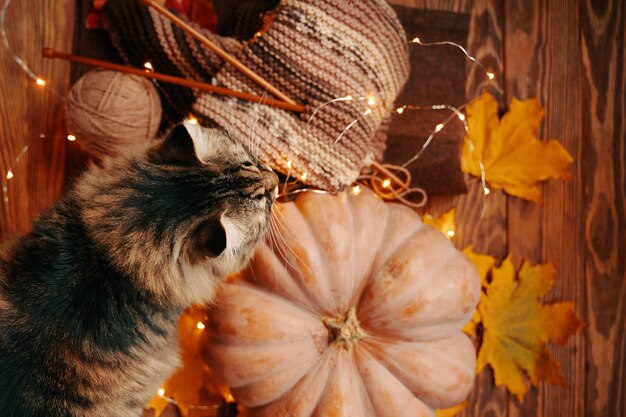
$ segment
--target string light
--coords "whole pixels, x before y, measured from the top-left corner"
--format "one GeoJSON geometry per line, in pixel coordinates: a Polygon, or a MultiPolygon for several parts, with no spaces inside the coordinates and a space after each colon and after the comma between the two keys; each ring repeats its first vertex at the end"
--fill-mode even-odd
{"type": "Polygon", "coordinates": [[[35,81],[35,82],[38,86],[42,86],[40,87],[46,86],[46,84],[47,84],[45,80],[41,78],[37,78],[35,81]]]}
{"type": "Polygon", "coordinates": [[[348,95],[346,96],[340,97],[329,100],[321,104],[316,107],[311,115],[308,120],[306,125],[307,127],[319,110],[325,106],[334,103],[346,101],[352,101],[353,99],[352,95],[348,95]]]}
{"type": "Polygon", "coordinates": [[[455,231],[453,230],[448,230],[446,233],[446,234],[450,239],[454,237],[455,235],[455,231]]]}
{"type": "Polygon", "coordinates": [[[165,389],[161,387],[161,388],[158,389],[157,393],[159,397],[163,398],[165,395],[165,389]]]}
{"type": "Polygon", "coordinates": [[[207,327],[206,326],[203,322],[199,321],[196,325],[197,329],[202,330],[203,330],[207,327]]]}
{"type": "Polygon", "coordinates": [[[77,139],[75,135],[69,134],[67,136],[67,140],[70,141],[75,141],[77,139]]]}
{"type": "Polygon", "coordinates": [[[288,160],[286,164],[287,168],[290,169],[292,168],[292,164],[293,164],[292,160],[288,160]]]}
{"type": "Polygon", "coordinates": [[[307,179],[307,174],[305,173],[303,173],[300,177],[301,180],[304,181],[307,179]]]}
{"type": "Polygon", "coordinates": [[[198,123],[198,119],[192,114],[190,114],[187,118],[188,122],[193,125],[197,125],[198,123]]]}
{"type": "Polygon", "coordinates": [[[440,123],[436,126],[435,131],[436,132],[438,132],[442,130],[444,126],[444,124],[440,123]]]}
{"type": "Polygon", "coordinates": [[[415,37],[409,42],[423,46],[427,46],[448,45],[455,47],[462,51],[465,56],[471,61],[482,69],[486,77],[490,80],[494,80],[496,75],[487,70],[474,56],[470,55],[466,49],[461,45],[457,43],[450,41],[426,42],[421,41],[419,37],[415,37]]]}
{"type": "Polygon", "coordinates": [[[388,188],[391,184],[391,180],[387,178],[383,181],[381,186],[384,188],[388,188]]]}
{"type": "Polygon", "coordinates": [[[483,191],[485,196],[486,196],[490,194],[490,190],[487,186],[483,185],[483,191]]]}
{"type": "Polygon", "coordinates": [[[151,62],[145,62],[144,65],[143,65],[146,70],[146,72],[153,72],[154,70],[154,68],[151,62]]]}
{"type": "Polygon", "coordinates": [[[6,179],[9,180],[13,178],[14,176],[12,170],[9,170],[6,175],[6,179]]]}
{"type": "Polygon", "coordinates": [[[352,187],[352,194],[355,195],[359,195],[361,191],[361,187],[358,185],[356,185],[352,187]]]}

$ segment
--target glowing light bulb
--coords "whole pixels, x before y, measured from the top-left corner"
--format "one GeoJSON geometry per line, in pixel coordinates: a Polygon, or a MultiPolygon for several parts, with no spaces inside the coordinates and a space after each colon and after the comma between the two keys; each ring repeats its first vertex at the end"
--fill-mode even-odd
{"type": "Polygon", "coordinates": [[[371,97],[368,97],[367,105],[368,104],[370,106],[375,106],[377,103],[375,99],[371,97]]]}
{"type": "Polygon", "coordinates": [[[493,80],[495,77],[495,75],[491,72],[487,72],[487,77],[491,80],[493,80]]]}
{"type": "Polygon", "coordinates": [[[391,180],[389,179],[385,179],[382,183],[382,188],[388,188],[391,184],[391,180]]]}
{"type": "Polygon", "coordinates": [[[484,195],[488,195],[490,194],[490,190],[489,188],[485,186],[484,188],[483,186],[483,189],[484,195]]]}
{"type": "Polygon", "coordinates": [[[361,191],[361,189],[359,185],[356,185],[352,187],[352,191],[353,195],[359,195],[361,191]]]}
{"type": "Polygon", "coordinates": [[[145,62],[143,66],[147,71],[148,72],[152,72],[154,70],[153,65],[149,62],[145,62]]]}
{"type": "Polygon", "coordinates": [[[363,114],[363,116],[370,115],[368,114],[372,113],[372,111],[369,107],[363,114]]]}
{"type": "Polygon", "coordinates": [[[162,398],[163,396],[164,398],[165,393],[165,389],[163,388],[159,388],[157,392],[158,396],[162,398]]]}
{"type": "Polygon", "coordinates": [[[453,230],[448,230],[446,233],[449,238],[451,238],[455,236],[455,231],[453,230]]]}
{"type": "Polygon", "coordinates": [[[14,176],[11,170],[9,170],[6,175],[6,179],[9,180],[14,176]]]}
{"type": "Polygon", "coordinates": [[[235,402],[235,400],[233,396],[231,396],[233,395],[229,393],[225,395],[225,398],[227,402],[231,403],[235,402]]]}
{"type": "Polygon", "coordinates": [[[254,38],[257,38],[263,35],[262,34],[261,32],[257,32],[254,34],[254,38]]]}
{"type": "Polygon", "coordinates": [[[442,130],[444,126],[441,122],[440,124],[437,125],[435,129],[436,132],[438,132],[442,130]]]}
{"type": "Polygon", "coordinates": [[[286,164],[287,168],[290,169],[292,168],[293,162],[290,160],[288,160],[286,164]]]}
{"type": "Polygon", "coordinates": [[[188,117],[188,121],[193,125],[197,125],[198,123],[198,119],[194,116],[190,114],[188,117]]]}
{"type": "Polygon", "coordinates": [[[457,115],[459,119],[459,120],[464,121],[465,121],[466,117],[462,113],[458,113],[457,115]]]}
{"type": "Polygon", "coordinates": [[[398,114],[402,114],[404,112],[404,108],[402,107],[400,107],[396,109],[396,111],[398,114]]]}
{"type": "Polygon", "coordinates": [[[301,180],[304,181],[306,180],[307,176],[306,172],[305,174],[304,172],[300,177],[301,180]]]}
{"type": "Polygon", "coordinates": [[[37,78],[35,82],[38,86],[42,86],[42,87],[46,85],[46,81],[44,79],[38,78],[37,78]]]}
{"type": "Polygon", "coordinates": [[[354,98],[350,95],[346,96],[343,99],[347,101],[352,101],[353,99],[354,98]]]}
{"type": "Polygon", "coordinates": [[[412,41],[414,43],[418,43],[419,45],[420,41],[419,37],[415,37],[412,41]]]}
{"type": "Polygon", "coordinates": [[[198,322],[196,326],[198,330],[204,330],[206,327],[204,323],[202,322],[198,322]]]}
{"type": "Polygon", "coordinates": [[[76,140],[76,136],[71,134],[68,134],[67,136],[67,140],[70,141],[74,141],[76,140]]]}

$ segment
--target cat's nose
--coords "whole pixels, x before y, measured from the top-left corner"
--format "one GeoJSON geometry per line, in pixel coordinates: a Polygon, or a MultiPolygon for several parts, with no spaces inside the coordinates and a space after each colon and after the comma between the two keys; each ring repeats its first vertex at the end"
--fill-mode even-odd
{"type": "Polygon", "coordinates": [[[274,172],[270,171],[263,171],[264,179],[264,186],[266,191],[271,191],[275,189],[278,185],[278,177],[274,172]]]}

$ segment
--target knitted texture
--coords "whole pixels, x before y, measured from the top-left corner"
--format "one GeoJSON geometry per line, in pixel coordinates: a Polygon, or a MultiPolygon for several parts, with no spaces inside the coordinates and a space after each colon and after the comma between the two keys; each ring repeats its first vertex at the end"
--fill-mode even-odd
{"type": "MultiPolygon", "coordinates": [[[[205,35],[235,56],[248,67],[306,108],[303,115],[233,98],[195,91],[194,113],[204,116],[230,131],[233,136],[278,171],[301,178],[305,183],[328,190],[341,190],[356,179],[362,167],[369,164],[373,158],[380,159],[385,147],[385,131],[391,105],[408,77],[408,58],[405,34],[394,12],[384,0],[333,1],[329,0],[281,0],[271,25],[262,35],[249,42],[240,42],[203,31],[205,35]],[[350,95],[352,100],[324,104],[334,99],[350,95]],[[368,104],[370,97],[376,104],[368,104]]],[[[117,11],[109,14],[114,39],[128,61],[138,66],[149,59],[157,70],[197,80],[212,80],[216,85],[265,97],[268,93],[229,64],[220,63],[218,58],[153,10],[134,9],[133,13],[139,13],[144,26],[138,29],[129,21],[123,31],[111,16],[122,19],[121,3],[135,3],[124,0],[110,0],[106,7],[117,11]],[[157,60],[149,51],[128,44],[142,42],[128,38],[131,30],[136,38],[155,36],[161,49],[157,60]]]]}

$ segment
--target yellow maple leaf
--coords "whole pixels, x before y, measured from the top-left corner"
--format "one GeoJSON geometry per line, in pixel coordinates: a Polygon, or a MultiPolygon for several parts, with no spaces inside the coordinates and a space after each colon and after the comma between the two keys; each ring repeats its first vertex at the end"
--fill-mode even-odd
{"type": "Polygon", "coordinates": [[[461,159],[461,167],[462,171],[478,177],[482,176],[480,164],[482,160],[486,180],[492,188],[501,189],[513,196],[537,202],[541,201],[541,194],[538,183],[549,178],[570,178],[568,168],[573,160],[570,154],[556,140],[540,141],[536,136],[544,111],[538,101],[533,99],[522,101],[513,99],[509,111],[499,120],[498,115],[498,106],[496,101],[489,93],[485,93],[467,107],[467,121],[469,128],[464,140],[461,159]]]}
{"type": "Polygon", "coordinates": [[[438,217],[434,217],[430,214],[426,214],[421,217],[423,222],[432,226],[439,230],[447,236],[451,240],[455,235],[455,210],[454,208],[442,214],[438,217]]]}
{"type": "Polygon", "coordinates": [[[562,302],[545,305],[539,299],[550,290],[556,278],[556,270],[551,263],[532,266],[525,261],[520,269],[516,281],[514,268],[510,256],[503,261],[501,266],[492,269],[492,279],[481,296],[478,308],[484,329],[483,340],[477,359],[477,372],[481,372],[488,363],[493,369],[496,385],[503,385],[521,401],[527,390],[523,373],[525,371],[534,385],[541,381],[557,385],[564,385],[558,365],[550,356],[544,344],[549,341],[564,345],[569,337],[584,325],[574,312],[573,302],[562,302]]]}
{"type": "Polygon", "coordinates": [[[435,415],[435,417],[453,417],[455,416],[469,406],[469,402],[465,401],[464,402],[455,406],[449,408],[443,409],[437,409],[435,415]]]}
{"type": "MultiPolygon", "coordinates": [[[[481,282],[481,286],[484,288],[488,285],[487,278],[490,271],[495,263],[495,258],[488,255],[475,253],[471,245],[463,250],[463,252],[474,264],[479,274],[481,282]]],[[[471,319],[461,330],[465,333],[473,338],[476,338],[476,328],[481,321],[481,317],[478,308],[476,308],[471,319]]]]}
{"type": "Polygon", "coordinates": [[[492,268],[495,263],[495,258],[488,255],[480,254],[473,251],[473,247],[470,245],[462,251],[474,264],[479,274],[481,280],[481,284],[484,288],[488,285],[487,281],[487,277],[492,268]]]}

